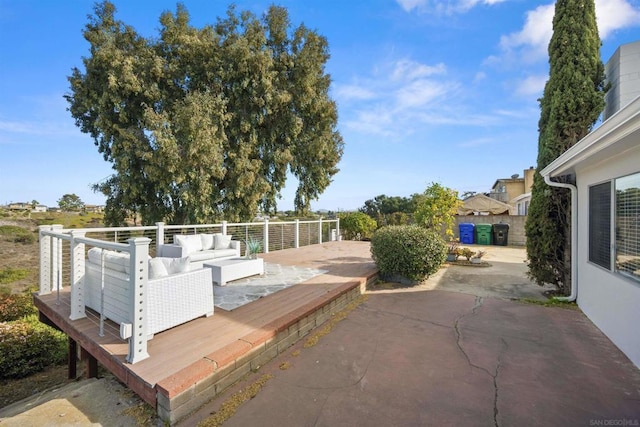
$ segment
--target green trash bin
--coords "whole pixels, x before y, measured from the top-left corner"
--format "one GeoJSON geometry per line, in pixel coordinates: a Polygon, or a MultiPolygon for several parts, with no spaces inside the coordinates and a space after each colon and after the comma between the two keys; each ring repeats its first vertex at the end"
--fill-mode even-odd
{"type": "Polygon", "coordinates": [[[492,245],[492,224],[476,224],[475,228],[476,234],[476,244],[483,245],[492,245]]]}

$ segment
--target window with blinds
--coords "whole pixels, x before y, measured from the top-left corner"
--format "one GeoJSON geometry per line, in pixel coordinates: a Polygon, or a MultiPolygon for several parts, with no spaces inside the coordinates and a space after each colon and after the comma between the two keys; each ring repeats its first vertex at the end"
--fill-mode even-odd
{"type": "Polygon", "coordinates": [[[616,236],[615,267],[618,272],[630,276],[635,279],[640,281],[640,173],[619,178],[615,180],[616,236]]]}
{"type": "Polygon", "coordinates": [[[611,181],[589,187],[589,261],[609,270],[611,270],[611,181]]]}

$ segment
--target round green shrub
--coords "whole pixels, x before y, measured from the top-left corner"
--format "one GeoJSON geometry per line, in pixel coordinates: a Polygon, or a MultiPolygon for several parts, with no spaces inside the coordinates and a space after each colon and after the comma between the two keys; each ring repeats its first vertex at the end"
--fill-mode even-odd
{"type": "Polygon", "coordinates": [[[405,226],[387,226],[375,231],[371,243],[371,253],[379,271],[379,275],[384,279],[389,279],[396,276],[400,276],[413,281],[420,281],[437,271],[447,258],[447,245],[440,235],[433,231],[416,225],[407,225],[405,226]]]}
{"type": "Polygon", "coordinates": [[[33,304],[33,298],[29,292],[17,293],[12,293],[5,288],[1,288],[0,291],[0,322],[5,322],[14,321],[30,315],[36,314],[37,310],[33,304]]]}
{"type": "Polygon", "coordinates": [[[370,239],[377,226],[376,221],[368,215],[362,212],[347,212],[339,215],[340,221],[340,228],[346,240],[365,240],[370,239]]]}
{"type": "Polygon", "coordinates": [[[9,322],[0,322],[0,378],[4,379],[25,377],[31,374],[41,371],[48,366],[64,363],[67,358],[67,340],[64,334],[40,322],[34,314],[19,321],[9,322]]]}

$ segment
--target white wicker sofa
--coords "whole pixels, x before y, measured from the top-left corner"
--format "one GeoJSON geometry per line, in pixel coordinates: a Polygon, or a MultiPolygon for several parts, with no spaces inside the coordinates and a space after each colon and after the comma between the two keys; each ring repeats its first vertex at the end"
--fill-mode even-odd
{"type": "MultiPolygon", "coordinates": [[[[214,300],[211,269],[190,270],[189,258],[176,259],[166,258],[149,258],[149,277],[147,287],[147,334],[150,339],[154,334],[202,316],[212,316],[214,311],[214,300]]],[[[116,323],[131,323],[130,314],[131,298],[130,294],[129,255],[113,251],[104,250],[104,316],[116,323]]],[[[88,251],[88,257],[85,263],[84,290],[84,305],[100,313],[101,307],[102,269],[102,248],[93,248],[88,251]]]]}
{"type": "Polygon", "coordinates": [[[202,268],[204,262],[229,258],[240,257],[241,249],[241,242],[233,240],[231,235],[225,235],[220,233],[212,234],[200,233],[202,234],[184,235],[174,235],[174,244],[158,244],[158,256],[163,257],[179,258],[190,257],[191,269],[202,268]]]}

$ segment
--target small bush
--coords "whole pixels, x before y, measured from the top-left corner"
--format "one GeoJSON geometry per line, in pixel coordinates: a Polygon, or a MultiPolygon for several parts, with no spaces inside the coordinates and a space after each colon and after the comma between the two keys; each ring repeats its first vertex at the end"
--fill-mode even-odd
{"type": "Polygon", "coordinates": [[[34,315],[17,321],[0,323],[0,378],[4,379],[15,378],[21,378],[40,371],[49,366],[64,363],[67,357],[67,340],[64,334],[50,327],[39,322],[38,317],[34,315]]]}
{"type": "Polygon", "coordinates": [[[34,243],[36,240],[36,234],[28,229],[19,226],[9,225],[2,225],[0,228],[0,236],[2,236],[4,240],[9,242],[24,243],[34,243]]]}
{"type": "Polygon", "coordinates": [[[24,269],[17,269],[9,267],[0,270],[0,284],[9,284],[23,279],[29,275],[29,271],[24,269]]]}
{"type": "Polygon", "coordinates": [[[377,226],[376,221],[368,215],[362,212],[350,212],[346,213],[339,214],[340,222],[340,228],[346,240],[363,240],[370,239],[377,226]]]}
{"type": "Polygon", "coordinates": [[[0,322],[9,322],[18,320],[30,315],[36,314],[37,310],[33,304],[33,301],[30,292],[26,292],[15,294],[10,293],[4,287],[0,293],[0,322]]]}
{"type": "Polygon", "coordinates": [[[379,274],[384,278],[389,278],[398,275],[414,281],[420,281],[437,271],[447,258],[447,247],[445,241],[434,231],[415,225],[408,226],[389,226],[381,228],[374,233],[371,244],[372,256],[379,270],[379,274]]]}

